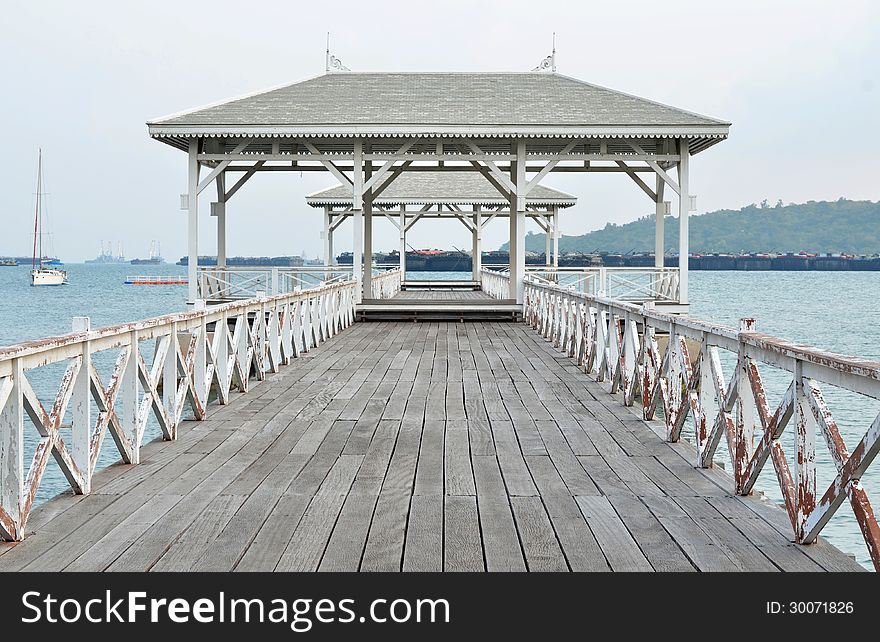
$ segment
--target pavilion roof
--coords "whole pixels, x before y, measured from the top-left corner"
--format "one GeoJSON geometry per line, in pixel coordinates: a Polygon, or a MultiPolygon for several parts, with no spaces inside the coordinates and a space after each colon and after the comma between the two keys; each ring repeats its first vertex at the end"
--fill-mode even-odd
{"type": "Polygon", "coordinates": [[[379,136],[586,137],[688,137],[696,140],[692,147],[692,154],[727,136],[729,126],[727,122],[599,86],[556,73],[538,72],[498,73],[409,73],[335,72],[148,122],[151,135],[178,146],[182,137],[226,137],[246,135],[271,137],[300,136],[379,136]]]}
{"type": "MultiPolygon", "coordinates": [[[[484,176],[477,172],[448,172],[436,171],[403,172],[389,184],[373,202],[377,205],[397,205],[406,204],[421,205],[438,204],[461,205],[505,205],[509,203],[484,176]]],[[[533,206],[548,206],[553,205],[564,208],[576,205],[577,198],[570,194],[538,184],[526,196],[526,204],[533,206]]],[[[352,201],[352,189],[350,185],[338,184],[306,196],[306,202],[313,207],[321,207],[327,205],[350,205],[352,201]]]]}

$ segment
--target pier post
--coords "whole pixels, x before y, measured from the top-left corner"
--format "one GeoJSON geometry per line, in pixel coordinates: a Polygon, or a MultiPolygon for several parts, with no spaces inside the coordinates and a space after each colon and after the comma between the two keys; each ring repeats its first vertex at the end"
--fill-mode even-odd
{"type": "Polygon", "coordinates": [[[481,246],[482,220],[481,209],[481,205],[475,204],[473,207],[473,221],[474,227],[472,241],[472,281],[480,281],[481,277],[481,255],[482,251],[481,246]]]}
{"type": "Polygon", "coordinates": [[[10,368],[11,388],[6,402],[0,406],[0,451],[3,455],[0,459],[0,505],[12,521],[11,525],[5,520],[0,519],[0,537],[4,540],[22,540],[25,534],[21,528],[22,504],[25,477],[24,462],[24,408],[22,390],[22,382],[23,369],[20,359],[13,359],[10,368]]]}
{"type": "MultiPolygon", "coordinates": [[[[371,189],[369,194],[365,195],[363,203],[363,224],[364,228],[363,235],[364,241],[363,264],[363,298],[372,298],[372,285],[373,255],[372,251],[373,215],[371,189]]],[[[364,177],[367,181],[372,174],[371,167],[371,162],[367,160],[364,170],[364,177]]]]}
{"type": "Polygon", "coordinates": [[[559,265],[559,239],[560,235],[559,214],[558,206],[553,206],[553,217],[552,221],[553,225],[552,229],[553,231],[553,267],[558,269],[559,265]]]}
{"type": "MultiPolygon", "coordinates": [[[[354,159],[353,168],[353,199],[352,203],[353,219],[352,277],[359,285],[363,283],[363,269],[362,262],[363,256],[364,230],[363,203],[363,146],[361,138],[354,141],[353,154],[354,159]]],[[[363,296],[363,289],[359,286],[356,290],[356,303],[361,303],[363,296]]]]}
{"type": "Polygon", "coordinates": [[[194,138],[189,141],[188,156],[188,195],[187,199],[188,221],[188,302],[193,303],[198,297],[198,212],[199,176],[200,166],[197,158],[200,145],[200,139],[194,138]]]}
{"type": "Polygon", "coordinates": [[[128,358],[122,370],[119,374],[120,380],[118,393],[121,398],[121,415],[120,419],[125,436],[129,440],[130,454],[128,464],[139,464],[138,411],[139,407],[138,372],[137,360],[139,347],[138,330],[132,330],[129,334],[128,358]]]}
{"type": "Polygon", "coordinates": [[[330,206],[326,205],[324,206],[323,231],[323,236],[324,264],[326,268],[333,264],[333,250],[331,224],[330,211],[330,206]]]}
{"type": "Polygon", "coordinates": [[[516,160],[511,163],[511,178],[515,188],[515,193],[510,196],[510,298],[515,299],[517,303],[523,303],[524,287],[523,279],[525,274],[525,203],[526,173],[526,145],[524,140],[519,140],[515,142],[516,160]]]}
{"type": "Polygon", "coordinates": [[[226,205],[225,182],[225,172],[221,172],[216,176],[217,201],[214,205],[212,214],[216,215],[217,246],[216,248],[217,252],[216,267],[221,268],[226,267],[227,259],[226,236],[226,205]]]}
{"type": "Polygon", "coordinates": [[[406,279],[406,214],[405,216],[406,206],[401,203],[399,214],[399,235],[400,245],[399,254],[400,252],[399,260],[400,278],[402,284],[406,279]]]}
{"type": "Polygon", "coordinates": [[[551,257],[554,231],[554,227],[552,214],[548,213],[546,217],[545,248],[545,267],[549,269],[552,267],[552,261],[551,257]]]}
{"type": "MultiPolygon", "coordinates": [[[[70,402],[71,422],[71,456],[82,476],[82,494],[87,494],[91,492],[91,469],[90,462],[92,427],[91,422],[91,394],[90,381],[91,359],[91,347],[89,341],[83,341],[82,346],[80,368],[73,385],[70,402]]],[[[72,318],[72,332],[77,333],[90,331],[90,318],[85,316],[72,318]]]]}
{"type": "Polygon", "coordinates": [[[682,138],[680,142],[680,161],[678,166],[679,190],[679,224],[680,228],[679,237],[679,304],[688,304],[688,269],[689,241],[688,218],[690,207],[689,184],[689,140],[682,138]]]}
{"type": "Polygon", "coordinates": [[[656,175],[655,194],[655,268],[664,268],[665,246],[665,225],[666,205],[664,201],[664,196],[665,182],[660,175],[656,175]]]}

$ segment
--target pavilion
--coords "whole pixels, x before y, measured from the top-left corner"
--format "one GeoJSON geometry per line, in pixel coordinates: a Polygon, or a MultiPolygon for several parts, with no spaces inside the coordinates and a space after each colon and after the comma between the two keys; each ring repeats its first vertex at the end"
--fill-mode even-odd
{"type": "MultiPolygon", "coordinates": [[[[371,292],[371,233],[376,201],[398,177],[418,171],[480,173],[509,205],[510,253],[510,298],[522,304],[525,267],[525,226],[528,198],[546,176],[555,172],[617,172],[629,177],[656,205],[656,264],[663,266],[663,219],[672,204],[663,199],[667,189],[676,194],[680,231],[679,256],[688,257],[688,214],[697,207],[688,179],[691,158],[728,137],[729,123],[547,71],[511,73],[371,73],[330,71],[320,76],[148,122],[150,137],[188,153],[188,190],[181,197],[181,208],[188,211],[189,297],[197,298],[198,195],[213,184],[218,195],[210,210],[217,219],[217,256],[222,267],[226,252],[226,203],[256,172],[327,171],[350,189],[353,226],[354,277],[362,282],[362,292],[371,292]]],[[[688,304],[687,260],[680,260],[679,303],[688,304]]]]}
{"type": "MultiPolygon", "coordinates": [[[[435,218],[459,220],[470,233],[472,238],[472,279],[477,282],[481,271],[482,231],[494,218],[509,218],[511,211],[509,203],[488,180],[478,173],[433,172],[405,172],[372,202],[374,212],[383,214],[398,230],[401,278],[405,278],[407,245],[406,234],[419,220],[435,218]]],[[[546,239],[545,259],[548,265],[558,267],[559,210],[574,206],[577,200],[574,196],[539,184],[526,198],[526,217],[534,220],[545,233],[546,239]]],[[[339,184],[306,196],[306,202],[313,207],[324,209],[324,225],[322,233],[324,245],[324,264],[331,265],[334,261],[333,236],[335,230],[345,220],[354,217],[352,190],[350,184],[339,184]]],[[[365,242],[365,253],[372,250],[372,242],[365,242]]],[[[368,255],[366,263],[372,263],[372,257],[368,255]]]]}

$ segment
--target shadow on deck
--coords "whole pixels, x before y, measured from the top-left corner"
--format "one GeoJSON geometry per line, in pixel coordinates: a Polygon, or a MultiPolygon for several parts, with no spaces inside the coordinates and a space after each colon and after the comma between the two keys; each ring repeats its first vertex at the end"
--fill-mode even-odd
{"type": "Polygon", "coordinates": [[[28,539],[0,547],[0,570],[427,571],[612,571],[864,570],[851,559],[824,541],[804,548],[790,543],[787,514],[766,500],[729,496],[730,481],[722,471],[693,469],[689,445],[667,443],[631,409],[623,407],[541,337],[520,323],[374,323],[355,325],[210,415],[208,420],[183,424],[177,441],[144,445],[139,466],[116,465],[95,475],[92,495],[57,497],[39,508],[28,523],[28,539]]]}

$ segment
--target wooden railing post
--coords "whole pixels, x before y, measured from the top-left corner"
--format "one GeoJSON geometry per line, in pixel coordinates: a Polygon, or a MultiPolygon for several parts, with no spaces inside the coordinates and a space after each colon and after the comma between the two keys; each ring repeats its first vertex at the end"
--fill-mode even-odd
{"type": "MultiPolygon", "coordinates": [[[[733,455],[734,465],[734,475],[737,493],[741,492],[745,483],[745,470],[753,451],[756,416],[754,398],[751,386],[749,373],[751,361],[746,352],[744,342],[740,336],[737,363],[737,392],[735,434],[736,451],[733,455]]],[[[740,332],[753,332],[755,328],[755,320],[750,318],[741,318],[740,323],[740,332]]]]}
{"type": "Polygon", "coordinates": [[[804,529],[807,519],[816,507],[816,454],[815,450],[816,422],[809,405],[804,388],[803,363],[796,359],[794,371],[795,394],[794,405],[795,431],[795,445],[796,451],[794,477],[796,492],[797,522],[797,541],[804,542],[806,533],[804,529]]]}
{"type": "MultiPolygon", "coordinates": [[[[193,376],[193,380],[195,389],[192,394],[199,400],[202,407],[207,406],[207,389],[208,385],[207,370],[207,351],[206,347],[207,337],[207,330],[206,317],[202,315],[198,329],[198,339],[196,347],[193,376]]],[[[206,309],[206,301],[200,300],[195,303],[195,309],[203,311],[206,309]]]]}
{"type": "Polygon", "coordinates": [[[168,353],[165,359],[162,377],[162,388],[163,405],[171,423],[171,438],[176,439],[178,423],[177,393],[179,370],[179,356],[180,352],[177,322],[172,322],[170,328],[168,353]]]}
{"type": "MultiPolygon", "coordinates": [[[[90,374],[92,366],[91,361],[91,348],[90,341],[86,340],[81,343],[82,364],[73,386],[70,404],[71,422],[71,438],[70,451],[74,462],[82,475],[82,489],[84,494],[90,493],[92,472],[91,459],[91,443],[92,431],[90,374]]],[[[72,332],[90,332],[90,317],[74,317],[72,323],[72,332]]]]}
{"type": "Polygon", "coordinates": [[[23,539],[22,516],[21,505],[24,486],[24,420],[21,385],[22,367],[19,358],[11,361],[10,374],[0,379],[0,538],[10,541],[23,539]]]}
{"type": "Polygon", "coordinates": [[[123,434],[129,443],[131,456],[131,464],[139,464],[138,412],[139,402],[138,375],[137,371],[138,341],[138,334],[136,330],[129,333],[128,344],[128,358],[120,375],[121,379],[119,393],[122,405],[122,410],[120,418],[123,434]]]}

